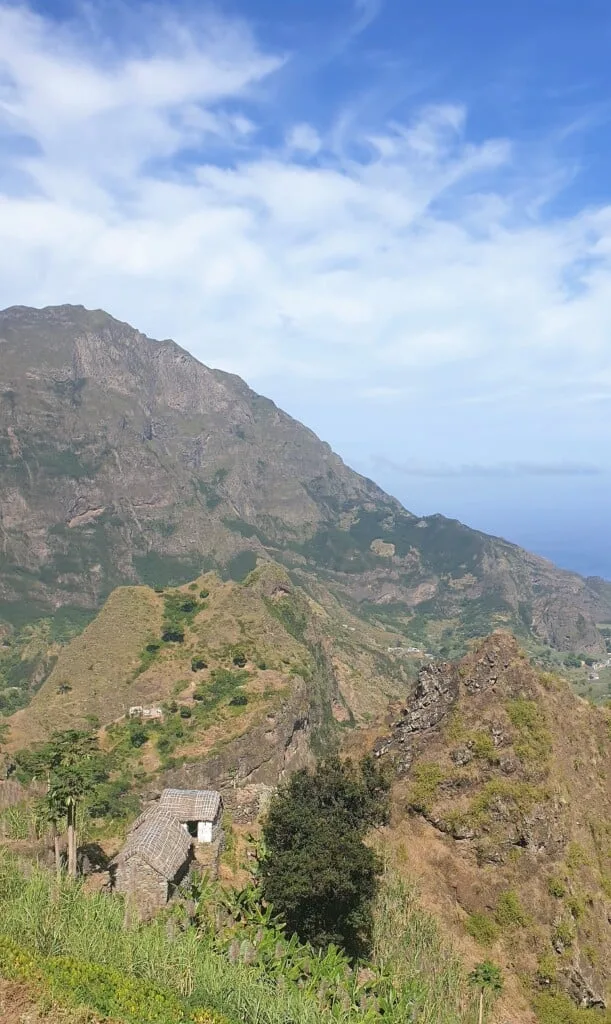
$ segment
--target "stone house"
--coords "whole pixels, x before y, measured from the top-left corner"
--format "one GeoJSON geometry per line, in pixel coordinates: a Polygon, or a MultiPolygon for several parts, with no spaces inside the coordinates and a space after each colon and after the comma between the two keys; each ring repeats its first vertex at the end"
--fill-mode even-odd
{"type": "Polygon", "coordinates": [[[142,920],[147,919],[166,904],[176,887],[188,873],[191,856],[192,838],[171,813],[158,807],[142,814],[133,825],[126,842],[115,863],[114,888],[119,892],[126,894],[142,920]]]}
{"type": "Polygon", "coordinates": [[[211,790],[198,790],[164,789],[159,800],[159,808],[171,814],[197,843],[215,843],[220,835],[223,809],[223,802],[219,792],[211,790]]]}
{"type": "Polygon", "coordinates": [[[166,904],[176,888],[192,869],[199,872],[206,871],[216,878],[223,841],[222,821],[223,803],[219,792],[205,790],[164,789],[159,801],[149,806],[134,823],[130,830],[125,844],[114,864],[114,889],[127,895],[130,903],[141,919],[147,919],[166,904]]]}

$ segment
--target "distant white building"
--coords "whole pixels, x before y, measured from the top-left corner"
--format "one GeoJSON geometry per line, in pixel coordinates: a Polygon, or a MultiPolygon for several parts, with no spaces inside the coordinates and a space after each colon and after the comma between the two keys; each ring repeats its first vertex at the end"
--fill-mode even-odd
{"type": "Polygon", "coordinates": [[[145,720],[157,720],[163,718],[163,708],[156,706],[147,707],[141,706],[131,706],[129,709],[129,717],[132,718],[136,717],[145,720]]]}

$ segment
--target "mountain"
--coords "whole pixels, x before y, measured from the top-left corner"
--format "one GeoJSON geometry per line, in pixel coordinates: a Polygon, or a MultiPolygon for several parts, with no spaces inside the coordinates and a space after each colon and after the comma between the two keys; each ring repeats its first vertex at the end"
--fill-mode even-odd
{"type": "Polygon", "coordinates": [[[611,585],[563,571],[517,547],[440,516],[416,517],[369,480],[350,470],[329,446],[235,376],[205,367],[172,341],[153,341],[103,312],[75,306],[41,308],[11,307],[0,314],[0,596],[5,630],[39,618],[82,623],[118,585],[177,586],[213,568],[227,578],[242,580],[261,559],[281,562],[306,591],[324,585],[346,607],[363,618],[398,629],[416,644],[451,653],[497,626],[509,627],[531,641],[567,650],[602,653],[606,646],[597,626],[611,619],[611,585]]]}
{"type": "MultiPolygon", "coordinates": [[[[576,697],[562,678],[534,669],[513,637],[501,631],[480,642],[459,663],[433,664],[422,669],[414,692],[395,711],[390,730],[378,729],[370,740],[381,762],[394,765],[393,816],[381,839],[386,857],[398,857],[403,870],[418,881],[424,901],[451,933],[468,960],[489,958],[502,965],[507,981],[507,1004],[495,1019],[523,1020],[520,1004],[525,997],[534,1003],[540,1022],[576,1020],[561,999],[563,992],[579,1007],[605,1007],[611,995],[611,947],[608,940],[611,918],[611,712],[576,697]]],[[[368,745],[362,732],[353,732],[349,739],[363,749],[368,745]]]]}

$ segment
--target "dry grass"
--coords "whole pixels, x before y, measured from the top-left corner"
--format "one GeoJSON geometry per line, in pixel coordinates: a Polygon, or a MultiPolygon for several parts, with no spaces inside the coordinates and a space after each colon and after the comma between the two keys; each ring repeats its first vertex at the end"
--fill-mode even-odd
{"type": "MultiPolygon", "coordinates": [[[[42,998],[30,988],[20,983],[6,981],[0,978],[0,1019],[3,1024],[102,1024],[102,1018],[85,1008],[66,1008],[42,998]]],[[[106,1017],[103,1024],[113,1024],[106,1017]]]]}
{"type": "Polygon", "coordinates": [[[99,614],[85,630],[61,651],[58,661],[49,677],[35,696],[29,708],[19,712],[11,719],[10,748],[16,749],[35,739],[42,738],[54,729],[85,727],[88,715],[97,716],[101,722],[108,722],[124,713],[129,704],[136,703],[146,695],[141,686],[126,686],[126,682],[133,674],[149,634],[158,633],[161,627],[162,599],[147,587],[120,587],[112,593],[99,614]]]}

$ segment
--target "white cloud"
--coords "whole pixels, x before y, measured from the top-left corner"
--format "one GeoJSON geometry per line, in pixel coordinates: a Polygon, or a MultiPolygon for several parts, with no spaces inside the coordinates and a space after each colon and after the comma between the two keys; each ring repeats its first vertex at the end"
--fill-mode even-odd
{"type": "Polygon", "coordinates": [[[301,151],[309,155],[314,155],[319,152],[322,144],[321,139],[317,131],[310,125],[306,123],[301,123],[293,126],[287,135],[287,144],[290,149],[301,151]]]}
{"type": "MultiPolygon", "coordinates": [[[[470,140],[468,110],[450,102],[409,112],[403,124],[358,125],[345,118],[340,156],[320,126],[292,119],[277,100],[278,122],[290,121],[277,147],[266,138],[260,91],[273,104],[273,77],[286,55],[266,52],[244,24],[209,19],[178,24],[169,13],[153,22],[135,46],[119,49],[82,26],[60,28],[24,8],[0,5],[0,130],[4,142],[0,164],[0,305],[73,301],[104,308],[156,336],[174,336],[203,359],[260,381],[270,374],[351,381],[369,398],[394,399],[418,386],[419,375],[442,371],[468,402],[478,392],[525,387],[527,396],[543,386],[577,380],[584,389],[611,369],[607,324],[611,318],[611,208],[597,207],[555,219],[544,216],[549,180],[529,173],[528,154],[502,139],[470,140]]],[[[377,5],[360,4],[363,18],[377,5]]]]}

